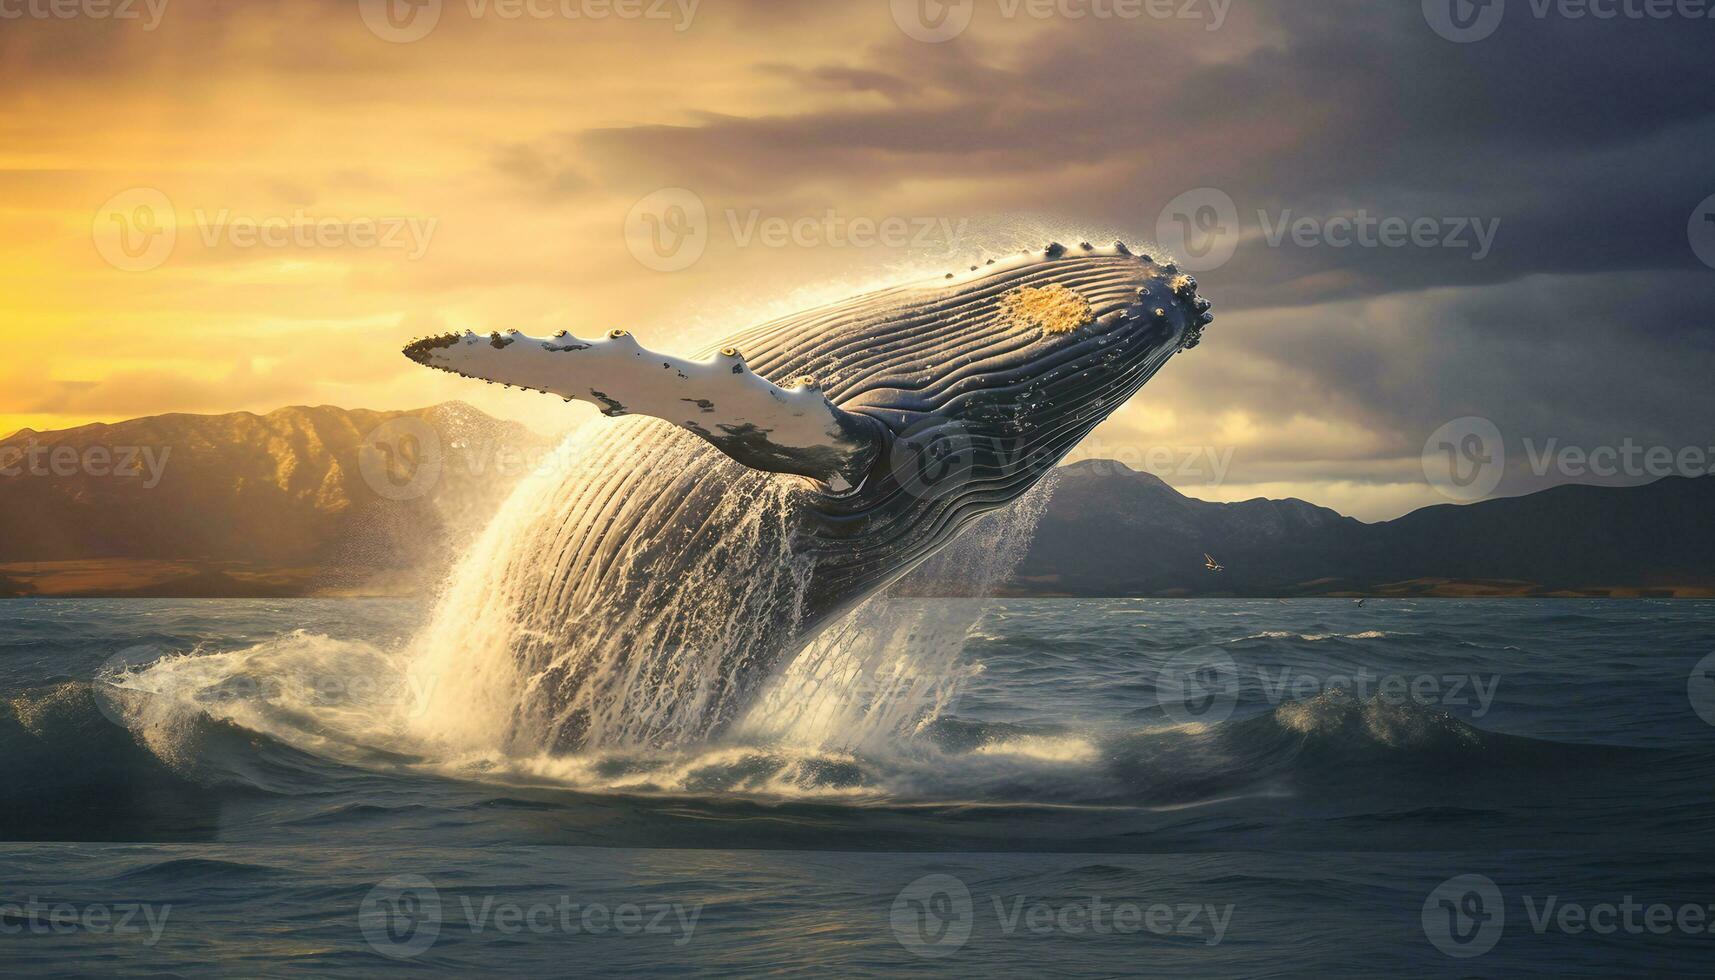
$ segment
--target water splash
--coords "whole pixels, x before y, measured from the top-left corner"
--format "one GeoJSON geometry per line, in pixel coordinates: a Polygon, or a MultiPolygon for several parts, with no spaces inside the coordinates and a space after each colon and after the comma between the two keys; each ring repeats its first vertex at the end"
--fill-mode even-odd
{"type": "Polygon", "coordinates": [[[991,605],[981,598],[959,601],[901,598],[921,587],[979,597],[991,595],[1020,562],[1052,493],[1057,478],[1052,474],[1008,508],[987,516],[905,580],[863,604],[848,617],[823,632],[786,669],[747,716],[741,730],[750,736],[775,738],[802,746],[880,750],[931,723],[949,703],[960,681],[978,668],[961,668],[959,658],[969,633],[991,605]]]}
{"type": "MultiPolygon", "coordinates": [[[[681,553],[664,562],[675,574],[650,574],[648,541],[615,561],[636,563],[644,590],[615,594],[566,571],[578,560],[573,540],[589,527],[587,482],[622,466],[689,467],[700,444],[616,444],[594,426],[573,434],[539,470],[521,483],[454,573],[421,634],[408,643],[384,647],[295,631],[240,650],[192,650],[113,670],[99,680],[140,742],[171,764],[208,769],[200,746],[208,718],[267,734],[319,756],[365,767],[420,769],[458,777],[620,792],[722,792],[843,797],[934,793],[943,753],[927,728],[946,708],[962,679],[979,670],[960,661],[965,641],[990,604],[984,600],[1019,561],[1051,494],[1052,477],[1005,510],[987,516],[905,579],[810,639],[756,692],[735,692],[731,680],[747,671],[745,641],[797,617],[810,571],[787,547],[791,484],[765,475],[725,488],[711,518],[721,530],[686,569],[681,553]],[[721,738],[698,738],[698,727],[723,699],[741,697],[747,709],[721,738]],[[575,716],[584,738],[569,752],[556,736],[575,716]],[[560,677],[581,671],[573,701],[557,697],[560,677]],[[962,600],[914,598],[924,594],[973,596],[962,600]]],[[[1015,762],[996,756],[995,765],[1009,773],[1015,762]]]]}
{"type": "Polygon", "coordinates": [[[607,475],[638,467],[682,475],[659,499],[670,502],[696,493],[695,462],[710,451],[689,437],[628,441],[616,428],[657,424],[645,419],[623,419],[575,432],[538,472],[522,483],[454,575],[422,637],[413,671],[432,678],[444,695],[416,725],[419,736],[465,750],[485,747],[523,754],[571,745],[614,746],[665,744],[698,736],[745,694],[733,682],[746,663],[745,637],[793,627],[801,611],[811,571],[790,549],[791,483],[746,471],[722,485],[705,526],[688,540],[668,539],[676,530],[659,522],[630,522],[628,508],[658,506],[654,500],[603,499],[589,490],[607,475]],[[587,554],[602,523],[647,527],[604,555],[605,566],[590,574],[587,554]]]}
{"type": "MultiPolygon", "coordinates": [[[[610,428],[587,427],[569,438],[540,470],[522,483],[454,575],[420,641],[413,673],[437,692],[434,709],[412,721],[418,738],[461,751],[491,751],[522,756],[552,751],[572,742],[591,748],[662,746],[698,741],[714,718],[751,696],[738,686],[755,636],[794,628],[808,590],[810,567],[790,549],[791,483],[754,473],[725,487],[708,523],[719,529],[694,543],[631,540],[604,577],[638,583],[625,591],[572,581],[582,523],[618,517],[586,513],[591,482],[630,466],[684,472],[703,449],[695,440],[616,439],[610,428]]],[[[978,597],[992,592],[1019,560],[1051,491],[1046,483],[1008,509],[986,518],[904,582],[823,631],[772,681],[734,728],[744,737],[784,739],[795,744],[857,746],[908,733],[943,707],[958,681],[957,658],[967,631],[984,609],[980,602],[918,602],[889,598],[924,582],[978,597]]],[[[619,425],[650,425],[649,420],[617,420],[619,425]]]]}

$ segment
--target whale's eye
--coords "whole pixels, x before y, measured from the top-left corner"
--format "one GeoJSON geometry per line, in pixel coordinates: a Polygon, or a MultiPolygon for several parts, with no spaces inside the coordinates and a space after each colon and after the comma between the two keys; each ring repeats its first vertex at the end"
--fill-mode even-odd
{"type": "Polygon", "coordinates": [[[1072,289],[1058,284],[1042,287],[1020,287],[1005,294],[1001,300],[1001,314],[1017,329],[1039,328],[1046,334],[1060,334],[1069,333],[1090,323],[1093,318],[1091,306],[1087,299],[1072,289]]]}

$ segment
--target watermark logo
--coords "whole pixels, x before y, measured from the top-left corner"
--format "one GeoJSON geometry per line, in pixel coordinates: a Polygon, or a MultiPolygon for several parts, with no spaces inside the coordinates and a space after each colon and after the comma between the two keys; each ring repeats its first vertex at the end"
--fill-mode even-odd
{"type": "Polygon", "coordinates": [[[932,416],[909,427],[894,440],[889,452],[892,474],[903,491],[919,499],[934,500],[953,492],[967,483],[976,461],[976,446],[970,433],[960,422],[942,417],[932,416]]]}
{"type": "MultiPolygon", "coordinates": [[[[465,0],[464,6],[470,19],[476,21],[492,18],[507,21],[529,20],[537,22],[552,20],[576,21],[635,20],[671,21],[674,33],[684,32],[691,27],[701,0],[465,0]]],[[[411,43],[425,38],[439,25],[445,0],[358,0],[360,16],[370,31],[383,40],[393,43],[411,43]]]]}
{"type": "Polygon", "coordinates": [[[0,0],[0,21],[24,19],[45,20],[51,19],[58,20],[86,19],[141,23],[143,32],[152,32],[159,26],[165,14],[169,0],[0,0]]]}
{"type": "Polygon", "coordinates": [[[445,901],[433,882],[419,874],[400,874],[385,879],[368,892],[359,908],[359,926],[370,947],[386,957],[403,960],[415,957],[430,949],[447,929],[461,927],[473,935],[492,932],[505,936],[574,936],[585,935],[631,937],[656,936],[670,937],[674,946],[682,946],[691,941],[704,906],[699,904],[625,902],[616,904],[582,901],[569,894],[555,895],[552,900],[524,903],[506,900],[497,895],[458,895],[456,903],[445,901]]]}
{"type": "Polygon", "coordinates": [[[442,15],[443,0],[358,0],[360,16],[367,27],[376,37],[391,43],[408,43],[423,39],[435,29],[442,15]]]}
{"type": "Polygon", "coordinates": [[[1688,239],[1693,250],[1699,260],[1711,269],[1715,269],[1715,194],[1703,200],[1694,210],[1688,224],[1688,239]]]}
{"type": "Polygon", "coordinates": [[[1422,907],[1421,920],[1425,935],[1438,950],[1450,957],[1462,959],[1477,957],[1490,951],[1499,941],[1505,926],[1505,908],[1500,890],[1492,880],[1483,875],[1467,874],[1448,879],[1430,892],[1422,907]]]}
{"type": "Polygon", "coordinates": [[[173,204],[164,193],[154,188],[141,187],[124,190],[110,198],[97,209],[92,226],[92,237],[96,250],[108,264],[121,271],[143,272],[158,268],[172,255],[177,239],[177,219],[173,204]]]}
{"type": "Polygon", "coordinates": [[[1707,724],[1715,727],[1715,652],[1699,660],[1687,679],[1687,696],[1695,712],[1707,724]]]}
{"type": "Polygon", "coordinates": [[[1220,189],[1205,187],[1179,194],[1161,210],[1157,220],[1156,241],[1176,259],[1182,268],[1192,272],[1208,272],[1219,268],[1232,259],[1238,244],[1240,228],[1236,204],[1231,196],[1220,189]]]}
{"type": "Polygon", "coordinates": [[[1471,216],[1413,216],[1378,214],[1366,208],[1325,215],[1301,214],[1292,209],[1257,209],[1255,232],[1247,231],[1232,197],[1218,188],[1204,187],[1180,194],[1163,207],[1156,219],[1156,241],[1188,271],[1207,272],[1220,268],[1232,259],[1241,240],[1248,238],[1269,248],[1332,249],[1371,249],[1436,248],[1467,252],[1472,261],[1482,261],[1491,254],[1500,229],[1500,219],[1471,216]]]}
{"type": "MultiPolygon", "coordinates": [[[[1709,0],[1528,0],[1528,13],[1538,22],[1553,17],[1570,21],[1594,20],[1599,21],[1628,20],[1632,21],[1681,19],[1690,20],[1708,20],[1715,16],[1715,5],[1709,0]]],[[[1430,27],[1443,38],[1458,43],[1472,43],[1486,39],[1499,29],[1505,13],[1506,0],[1423,0],[1424,16],[1430,27]]]]}
{"type": "Polygon", "coordinates": [[[601,21],[609,19],[671,21],[674,32],[681,33],[691,28],[700,0],[465,0],[471,20],[480,20],[491,15],[503,20],[531,19],[537,21],[556,19],[571,21],[601,21]]]}
{"type": "Polygon", "coordinates": [[[390,420],[367,433],[358,451],[360,473],[373,492],[386,499],[400,501],[420,498],[432,490],[440,481],[446,463],[441,440],[434,427],[420,419],[407,416],[390,420]]]}
{"type": "Polygon", "coordinates": [[[1158,672],[1156,684],[1158,702],[1169,719],[1178,724],[1199,725],[1217,724],[1230,718],[1236,706],[1241,688],[1238,667],[1229,655],[1216,648],[1200,647],[1184,651],[1169,659],[1158,672]]]}
{"type": "MultiPolygon", "coordinates": [[[[1585,902],[1566,900],[1556,892],[1543,895],[1523,894],[1520,901],[1530,930],[1538,936],[1554,932],[1569,936],[1593,935],[1664,936],[1676,933],[1703,937],[1715,932],[1715,905],[1699,902],[1645,902],[1628,893],[1616,901],[1585,902]]],[[[1421,915],[1425,935],[1443,954],[1460,959],[1475,958],[1492,950],[1503,934],[1507,919],[1504,896],[1492,880],[1481,874],[1464,874],[1442,883],[1426,898],[1421,915]]]]}
{"type": "MultiPolygon", "coordinates": [[[[212,212],[199,208],[190,211],[187,224],[195,228],[201,247],[328,249],[343,248],[403,250],[411,262],[424,256],[439,225],[439,219],[413,216],[360,217],[350,218],[310,215],[301,209],[285,214],[261,216],[237,215],[225,208],[212,212]]],[[[180,238],[180,215],[166,195],[154,188],[133,188],[112,197],[96,211],[91,233],[97,251],[110,265],[125,272],[145,272],[159,267],[171,257],[180,238]]]]}
{"type": "Polygon", "coordinates": [[[707,247],[710,230],[706,205],[700,196],[688,189],[675,187],[655,191],[634,204],[625,218],[624,237],[631,254],[646,267],[661,272],[679,271],[689,267],[700,259],[707,247]]]}
{"type": "Polygon", "coordinates": [[[917,879],[898,892],[890,911],[890,923],[896,938],[907,950],[929,959],[951,956],[967,943],[979,916],[992,914],[994,927],[1003,935],[1102,937],[1148,934],[1198,939],[1210,947],[1222,942],[1230,926],[1235,905],[1226,904],[1114,901],[1097,894],[1062,901],[1039,898],[1024,894],[991,894],[978,903],[964,882],[949,874],[930,874],[917,879]]]}
{"type": "Polygon", "coordinates": [[[957,37],[968,28],[974,16],[975,0],[891,0],[892,16],[897,26],[910,38],[924,43],[942,43],[957,37]]]}
{"type": "Polygon", "coordinates": [[[360,928],[368,944],[375,952],[393,959],[410,959],[429,949],[439,937],[442,919],[442,902],[438,890],[427,878],[413,873],[389,877],[370,889],[361,902],[358,915],[360,928]]]}
{"type": "MultiPolygon", "coordinates": [[[[1578,445],[1552,436],[1540,441],[1528,435],[1522,439],[1523,458],[1530,472],[1539,479],[1553,474],[1570,479],[1660,479],[1672,476],[1697,478],[1715,473],[1715,446],[1646,444],[1627,435],[1618,442],[1595,445],[1578,445]]],[[[1426,479],[1448,499],[1465,502],[1481,499],[1494,491],[1505,471],[1508,454],[1502,433],[1489,419],[1467,416],[1447,423],[1430,436],[1423,447],[1422,464],[1426,479]]]]}
{"type": "Polygon", "coordinates": [[[1457,43],[1472,43],[1489,37],[1498,29],[1504,16],[1506,0],[1422,0],[1423,16],[1433,31],[1445,39],[1457,43]]]}
{"type": "Polygon", "coordinates": [[[1453,420],[1438,428],[1425,442],[1421,455],[1422,470],[1429,484],[1447,498],[1461,502],[1475,501],[1488,496],[1499,485],[1505,470],[1506,451],[1503,438],[1497,426],[1486,418],[1470,416],[1453,420]]]}
{"type": "Polygon", "coordinates": [[[963,881],[951,875],[932,874],[915,879],[897,894],[890,909],[890,924],[897,940],[907,949],[924,957],[937,958],[952,955],[967,942],[974,926],[974,911],[971,893],[963,881]]]}
{"type": "Polygon", "coordinates": [[[696,193],[684,188],[666,188],[652,193],[636,203],[625,218],[624,235],[628,249],[639,262],[655,271],[672,272],[688,268],[702,257],[717,226],[724,229],[735,248],[887,248],[937,250],[951,255],[968,226],[968,219],[926,216],[884,216],[848,215],[830,207],[818,214],[771,215],[758,208],[727,208],[720,214],[724,221],[712,221],[706,202],[696,193]]]}
{"type": "MultiPolygon", "coordinates": [[[[1073,21],[1197,20],[1205,23],[1204,30],[1212,32],[1223,26],[1230,11],[1233,0],[994,0],[995,12],[1001,20],[1010,21],[1027,18],[1039,21],[1058,19],[1073,21]]],[[[907,36],[924,43],[942,43],[963,34],[973,20],[975,0],[890,0],[894,21],[907,36]]]]}

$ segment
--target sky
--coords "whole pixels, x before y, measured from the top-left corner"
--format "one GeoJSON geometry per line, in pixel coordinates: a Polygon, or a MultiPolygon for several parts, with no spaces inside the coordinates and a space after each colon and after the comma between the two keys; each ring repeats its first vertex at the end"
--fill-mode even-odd
{"type": "Polygon", "coordinates": [[[1562,482],[1638,482],[1715,465],[1715,87],[1707,84],[1715,23],[1704,0],[1430,0],[1402,2],[1195,0],[375,0],[0,0],[0,434],[171,412],[263,411],[298,403],[395,410],[457,399],[552,434],[589,420],[594,409],[422,370],[398,354],[409,339],[443,330],[634,331],[649,347],[686,352],[758,320],[872,286],[927,276],[1057,239],[1125,242],[1172,253],[1196,273],[1219,318],[1204,338],[1091,436],[1079,453],[1117,458],[1205,499],[1295,496],[1373,521],[1436,503],[1526,492],[1562,482]]]}

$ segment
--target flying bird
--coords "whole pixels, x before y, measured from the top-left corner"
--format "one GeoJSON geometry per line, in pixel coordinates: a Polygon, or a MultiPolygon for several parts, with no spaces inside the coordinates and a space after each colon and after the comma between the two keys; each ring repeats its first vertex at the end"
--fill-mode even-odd
{"type": "Polygon", "coordinates": [[[1224,567],[1206,552],[1204,556],[1206,569],[1212,572],[1219,572],[1224,571],[1224,567]]]}

